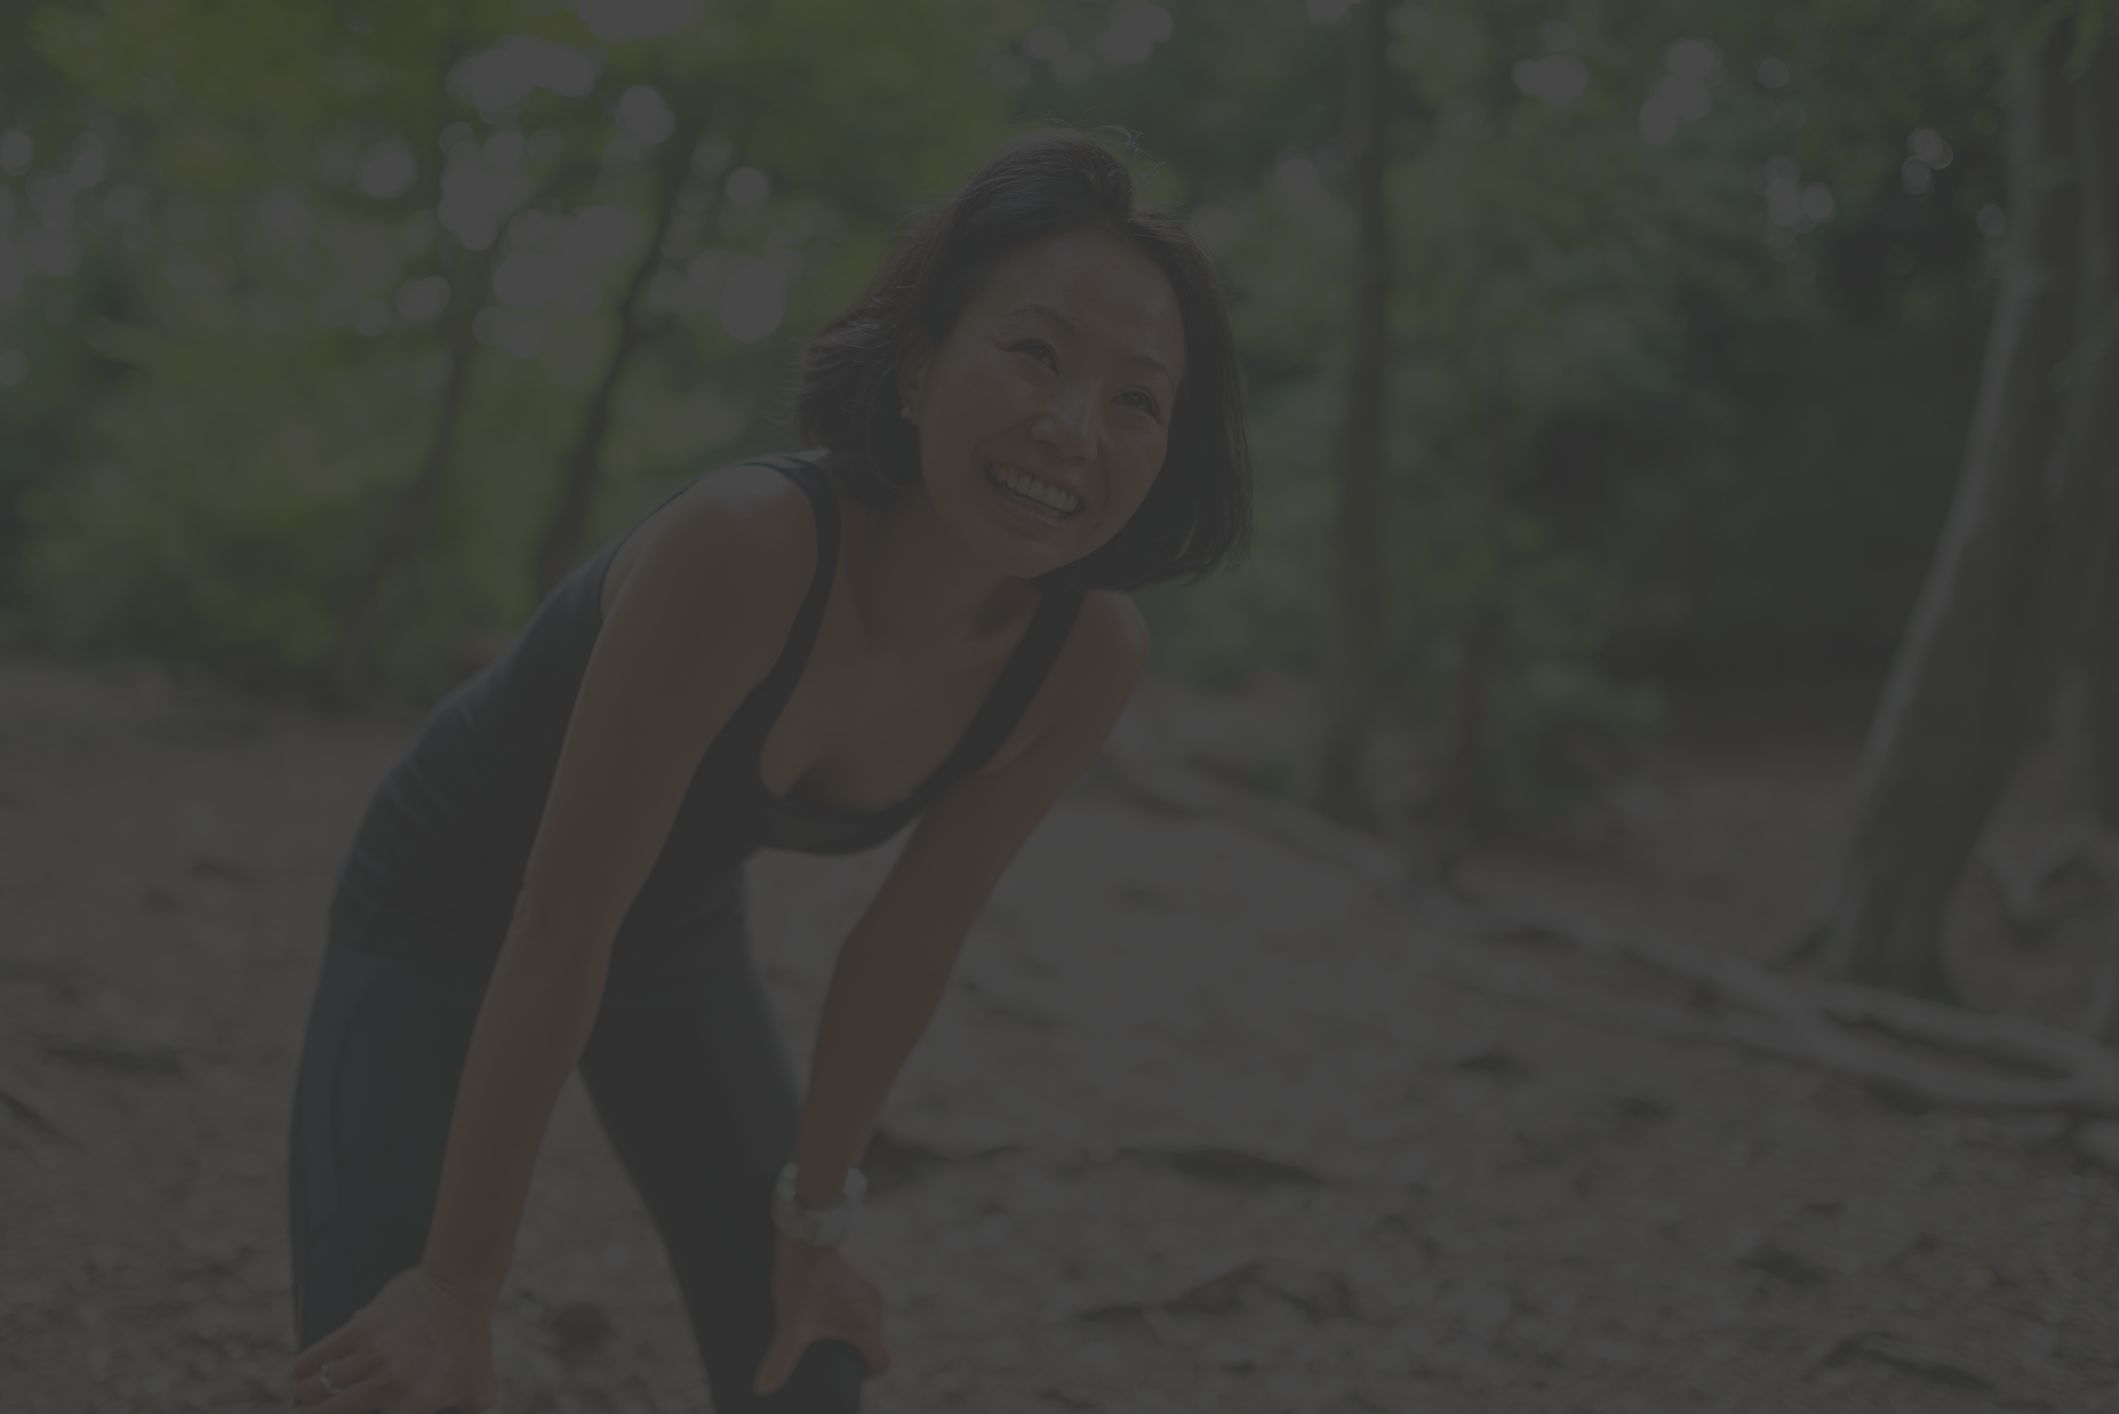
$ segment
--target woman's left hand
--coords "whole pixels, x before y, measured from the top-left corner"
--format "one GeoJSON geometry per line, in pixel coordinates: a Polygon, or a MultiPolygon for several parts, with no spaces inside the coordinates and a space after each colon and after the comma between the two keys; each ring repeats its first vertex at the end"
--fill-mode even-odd
{"type": "Polygon", "coordinates": [[[879,1287],[840,1248],[812,1246],[776,1232],[771,1290],[774,1313],[773,1335],[754,1379],[753,1393],[767,1394],[783,1385],[806,1349],[817,1341],[835,1339],[852,1344],[863,1358],[870,1378],[883,1374],[892,1364],[883,1331],[884,1299],[879,1287]]]}

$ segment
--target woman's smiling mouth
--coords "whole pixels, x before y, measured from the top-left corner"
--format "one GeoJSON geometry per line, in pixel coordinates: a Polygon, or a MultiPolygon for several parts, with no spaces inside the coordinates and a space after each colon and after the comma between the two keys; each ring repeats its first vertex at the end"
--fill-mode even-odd
{"type": "Polygon", "coordinates": [[[995,463],[986,465],[984,476],[1006,500],[1053,523],[1066,519],[1081,509],[1081,502],[1072,492],[1002,464],[995,463]]]}

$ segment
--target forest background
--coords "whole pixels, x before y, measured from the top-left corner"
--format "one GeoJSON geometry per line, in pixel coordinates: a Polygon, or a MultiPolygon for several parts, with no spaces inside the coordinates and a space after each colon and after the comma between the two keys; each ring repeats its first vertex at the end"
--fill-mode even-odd
{"type": "MultiPolygon", "coordinates": [[[[853,296],[907,222],[1014,134],[1055,123],[1095,133],[1189,221],[1227,282],[1244,363],[1257,508],[1253,553],[1234,573],[1145,593],[1155,671],[1092,786],[1060,811],[983,922],[1010,946],[978,952],[875,1152],[884,1245],[918,1281],[907,1386],[998,1408],[1029,1365],[1078,1408],[1109,1349],[1113,1387],[1261,1388],[1260,1363],[1301,1391],[1257,1408],[1551,1408],[1552,1389],[1654,1392],[1650,1408],[1751,1388],[1761,1408],[1936,1409],[2015,1389],[2027,1408],[2102,1408],[2112,1381],[2109,1193],[2079,1179],[2119,1161],[2119,180],[2119,9],[2111,1],[1347,0],[446,0],[103,0],[0,8],[0,1035],[5,1197],[52,1220],[11,1225],[6,1357],[58,1407],[271,1393],[284,1295],[274,1233],[284,1093],[331,870],[363,796],[435,696],[499,650],[558,576],[694,475],[792,442],[787,400],[800,343],[853,296]],[[984,1270],[926,1240],[971,1200],[1016,1216],[1052,1319],[962,1301],[984,1270]],[[1038,1148],[989,1170],[1005,1120],[951,1076],[1053,1087],[1037,1141],[1076,1131],[1089,1165],[1038,1148]],[[1131,1118],[1156,1137],[1196,1120],[1220,1147],[1120,1150],[1165,1168],[1168,1191],[1113,1178],[1111,1135],[1131,1118]],[[1893,1108],[1796,1085],[1781,1068],[1671,1064],[1669,1047],[1704,1043],[1842,1075],[1893,1108]],[[1132,1233],[1082,1255],[1073,1213],[1132,1233]]],[[[631,1279],[655,1251],[576,1115],[562,1121],[542,1244],[510,1312],[531,1407],[686,1407],[692,1381],[666,1295],[631,1279]],[[620,1360],[604,1312],[646,1332],[620,1360]]],[[[863,876],[816,887],[782,860],[761,874],[779,996],[799,1018],[863,876]]]]}
{"type": "MultiPolygon", "coordinates": [[[[801,340],[848,300],[912,216],[1012,134],[1055,122],[1095,131],[1129,158],[1149,199],[1181,207],[1226,274],[1250,397],[1258,534],[1241,572],[1144,594],[1166,678],[1224,699],[1291,683],[1310,706],[1270,758],[1222,764],[1244,789],[1297,799],[1449,883],[1467,854],[1496,842],[1593,840],[1639,763],[1693,725],[1833,723],[1866,739],[1837,882],[1784,952],[1842,977],[1951,1001],[1943,925],[1968,878],[1984,878],[2019,931],[2096,885],[2119,808],[2119,489],[2114,456],[2115,45],[2108,0],[1983,5],[1370,3],[1065,4],[468,0],[437,6],[130,3],[12,8],[0,57],[0,634],[24,651],[83,661],[152,660],[180,677],[337,709],[412,711],[493,653],[567,567],[703,468],[788,444],[790,379],[801,340]],[[1981,838],[2039,753],[2061,761],[2061,843],[2026,863],[1981,865],[1981,838]]],[[[2111,997],[2086,1021],[2119,1027],[2111,997]]]]}

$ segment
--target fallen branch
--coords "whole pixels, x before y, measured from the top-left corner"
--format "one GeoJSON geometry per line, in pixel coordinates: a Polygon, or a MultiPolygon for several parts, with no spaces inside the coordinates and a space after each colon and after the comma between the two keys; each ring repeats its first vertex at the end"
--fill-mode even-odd
{"type": "Polygon", "coordinates": [[[1821,948],[1823,928],[1806,928],[1792,947],[1767,965],[1706,951],[1586,931],[1573,924],[1467,897],[1439,876],[1423,881],[1414,864],[1418,853],[1336,825],[1297,804],[1238,789],[1170,760],[1124,731],[1115,733],[1097,769],[1104,782],[1137,804],[1180,816],[1219,819],[1252,829],[1310,858],[1344,868],[1381,894],[1445,907],[1432,911],[1449,929],[1487,937],[1550,940],[1589,956],[1625,961],[1682,981],[1725,1009],[1719,1013],[1584,994],[1532,969],[1495,963],[1491,951],[1440,945],[1427,950],[1429,970],[1453,985],[1594,1025],[1685,1043],[1733,1045],[1839,1073],[1896,1102],[1927,1108],[2053,1113],[2091,1121],[2074,1128],[2079,1148],[2102,1163],[2118,1159],[2119,1055],[2097,1038],[2016,1018],[1978,1013],[1849,983],[1806,981],[1786,970],[1821,948]],[[1964,1061],[2006,1068],[2010,1075],[1981,1074],[1964,1061]]]}
{"type": "Polygon", "coordinates": [[[1985,1393],[1998,1389],[1992,1377],[1922,1345],[1884,1331],[1859,1331],[1839,1338],[1809,1364],[1810,1373],[1858,1358],[1868,1359],[1943,1384],[1985,1393]]]}
{"type": "Polygon", "coordinates": [[[2119,1094],[2119,1055],[2083,1035],[2006,1016],[1976,1013],[1870,987],[1834,982],[1806,983],[1792,980],[1737,958],[1635,939],[1574,933],[1544,922],[1540,930],[1594,952],[1615,956],[1681,978],[1728,1000],[1801,1026],[1825,1021],[1882,1031],[1914,1043],[2048,1075],[2078,1076],[2119,1094]]]}
{"type": "Polygon", "coordinates": [[[70,1144],[78,1143],[73,1136],[48,1116],[42,1107],[26,1098],[18,1086],[0,1085],[0,1110],[4,1110],[25,1127],[49,1140],[70,1144]]]}
{"type": "Polygon", "coordinates": [[[1931,1108],[2049,1112],[2094,1117],[2119,1116],[2119,1086],[2073,1078],[2039,1081],[2007,1080],[1968,1074],[1964,1070],[1889,1051],[1837,1029],[1821,1019],[1808,1024],[1784,1018],[1738,1015],[1708,1020],[1667,1006],[1586,996],[1547,976],[1461,957],[1439,962],[1430,956],[1429,971],[1443,981],[1468,991],[1527,1006],[1585,1024],[1682,1043],[1732,1045],[1788,1060],[1821,1066],[1859,1082],[1896,1103],[1931,1108]]]}
{"type": "Polygon", "coordinates": [[[1483,932],[1492,937],[1531,937],[1568,944],[1587,956],[1623,960],[1683,981],[1731,1011],[1707,1016],[1685,1008],[1584,995],[1546,975],[1447,946],[1428,950],[1430,970],[1453,984],[1595,1025],[1682,1042],[1732,1045],[1832,1070],[1896,1102],[1931,1108],[2044,1112],[2099,1119],[2119,1117],[2119,1056],[2087,1037],[2015,1018],[1979,1015],[1849,983],[1799,983],[1740,959],[1566,927],[1548,918],[1490,910],[1483,932]],[[2019,1073],[2000,1077],[1903,1049],[1902,1043],[2011,1069],[2019,1073]]]}

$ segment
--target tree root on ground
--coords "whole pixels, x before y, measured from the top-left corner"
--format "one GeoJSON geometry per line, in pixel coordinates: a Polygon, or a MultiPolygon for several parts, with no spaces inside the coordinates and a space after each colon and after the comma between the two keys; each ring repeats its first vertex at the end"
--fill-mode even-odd
{"type": "Polygon", "coordinates": [[[1680,1006],[1589,995],[1524,963],[1496,958],[1493,951],[1443,943],[1429,949],[1426,961],[1435,975],[1464,988],[1592,1024],[1683,1042],[1733,1045],[1830,1070],[1864,1085],[1892,1103],[1918,1108],[2055,1114],[2077,1121],[2071,1132],[2078,1152],[2109,1167],[2119,1166],[2119,1053],[2084,1035],[2007,1016],[1980,1014],[1854,984],[1797,981],[1746,960],[1584,930],[1527,914],[1489,908],[1480,932],[1488,938],[1564,944],[1589,957],[1629,963],[1689,984],[1694,1002],[1680,1006]]]}
{"type": "Polygon", "coordinates": [[[48,1104],[36,1102],[29,1097],[30,1092],[18,1082],[0,1085],[0,1112],[25,1129],[47,1140],[70,1144],[77,1142],[71,1134],[47,1114],[48,1104]]]}
{"type": "Polygon", "coordinates": [[[2068,1119],[2075,1150],[2104,1167],[2119,1171],[2119,1051],[2088,1035],[2006,1016],[1984,1014],[1855,984],[1803,979],[1792,970],[1821,952],[1823,926],[1808,927],[1783,954],[1764,963],[1601,933],[1470,897],[1415,852],[1330,823],[1300,805],[1236,788],[1118,736],[1099,763],[1098,776],[1124,799],[1168,814],[1226,821],[1251,830],[1312,859],[1346,868],[1379,896],[1428,905],[1427,920],[1444,932],[1567,945],[1586,957],[1629,963],[1690,985],[1695,1003],[1686,1007],[1587,994],[1521,962],[1497,958],[1494,949],[1435,943],[1424,951],[1427,969],[1456,986],[1594,1025],[1686,1043],[1733,1045],[1841,1074],[1901,1107],[2049,1114],[2068,1119]]]}

